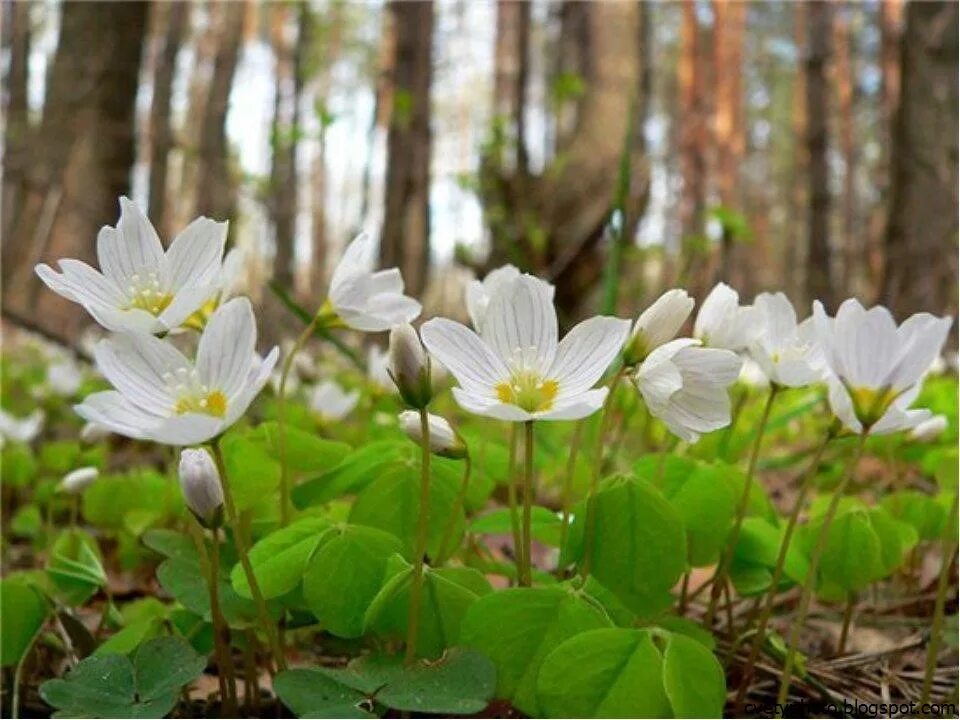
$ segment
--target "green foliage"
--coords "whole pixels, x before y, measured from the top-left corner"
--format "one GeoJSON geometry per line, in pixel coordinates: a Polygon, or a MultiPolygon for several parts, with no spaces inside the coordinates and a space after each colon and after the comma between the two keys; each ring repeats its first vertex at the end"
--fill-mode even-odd
{"type": "Polygon", "coordinates": [[[7,578],[0,581],[0,667],[9,667],[17,664],[28,649],[47,618],[49,611],[47,602],[37,590],[25,582],[15,579],[7,578]]]}
{"type": "MultiPolygon", "coordinates": [[[[330,529],[330,523],[321,517],[308,517],[273,532],[261,539],[250,549],[249,558],[262,593],[265,598],[279,597],[293,590],[301,581],[305,566],[330,529]]],[[[242,567],[238,563],[231,572],[231,581],[236,592],[243,597],[252,598],[252,594],[242,567]]]]}
{"type": "Polygon", "coordinates": [[[98,527],[114,532],[125,531],[135,536],[141,535],[146,529],[159,525],[175,516],[183,505],[179,487],[172,479],[154,471],[145,470],[119,475],[102,476],[84,491],[82,501],[82,510],[84,518],[98,527]]]}
{"type": "Polygon", "coordinates": [[[106,582],[106,575],[103,567],[102,556],[94,538],[87,532],[77,529],[69,529],[59,535],[52,546],[46,570],[53,587],[62,601],[68,605],[81,605],[98,591],[106,582]]]}
{"type": "Polygon", "coordinates": [[[140,646],[131,658],[121,654],[96,655],[83,660],[60,679],[49,680],[40,686],[40,696],[63,716],[73,717],[128,718],[163,718],[175,707],[181,687],[197,678],[206,666],[206,660],[198,654],[181,638],[168,636],[153,639],[140,646]]]}

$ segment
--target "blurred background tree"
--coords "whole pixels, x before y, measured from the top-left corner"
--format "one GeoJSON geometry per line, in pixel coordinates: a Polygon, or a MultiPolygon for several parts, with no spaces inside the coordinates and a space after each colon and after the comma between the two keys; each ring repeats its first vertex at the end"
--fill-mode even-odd
{"type": "MultiPolygon", "coordinates": [[[[801,307],[817,296],[832,306],[847,295],[888,303],[898,312],[957,312],[957,3],[888,0],[787,3],[686,0],[664,3],[613,3],[480,1],[351,3],[342,1],[123,3],[2,0],[3,100],[2,274],[4,316],[73,339],[86,321],[75,308],[39,288],[33,264],[65,256],[92,259],[98,227],[117,221],[117,195],[128,194],[145,207],[166,242],[197,213],[232,220],[230,242],[246,250],[248,278],[256,289],[272,277],[308,306],[322,301],[330,267],[346,241],[362,228],[380,238],[380,261],[401,267],[410,289],[425,298],[429,312],[462,313],[460,265],[479,273],[507,261],[554,280],[563,317],[571,320],[591,306],[631,313],[667,286],[683,285],[699,296],[722,278],[746,294],[783,287],[801,307]]],[[[294,322],[260,289],[275,338],[294,322]]]]}

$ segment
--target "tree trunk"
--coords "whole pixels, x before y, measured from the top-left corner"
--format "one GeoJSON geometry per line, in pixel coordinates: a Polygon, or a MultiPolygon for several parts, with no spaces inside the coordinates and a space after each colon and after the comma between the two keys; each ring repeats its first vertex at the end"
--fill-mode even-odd
{"type": "Polygon", "coordinates": [[[499,126],[513,128],[513,137],[503,137],[502,148],[505,152],[512,144],[514,151],[512,159],[508,159],[508,153],[504,152],[499,162],[512,165],[520,172],[526,172],[528,167],[527,151],[525,140],[525,102],[528,71],[529,38],[531,17],[531,3],[511,0],[497,0],[496,35],[494,57],[494,109],[495,121],[499,126]]]}
{"type": "Polygon", "coordinates": [[[201,121],[198,151],[197,192],[195,214],[207,216],[217,220],[233,220],[236,214],[236,181],[233,175],[226,132],[226,122],[233,80],[240,53],[244,15],[246,11],[246,2],[239,1],[223,3],[218,46],[215,58],[213,71],[201,121]]]}
{"type": "Polygon", "coordinates": [[[958,214],[957,173],[958,151],[958,5],[952,2],[912,2],[907,5],[904,41],[901,46],[901,77],[905,79],[896,122],[893,149],[893,178],[890,215],[886,238],[886,270],[883,287],[884,302],[900,317],[919,311],[956,313],[958,214]]]}
{"type": "Polygon", "coordinates": [[[828,69],[831,54],[832,10],[830,3],[823,0],[815,0],[806,4],[807,20],[807,51],[805,65],[808,171],[808,249],[806,286],[807,300],[820,299],[831,309],[835,304],[832,261],[829,230],[831,197],[828,158],[828,125],[830,105],[829,98],[828,69]]]}
{"type": "Polygon", "coordinates": [[[153,83],[153,93],[150,112],[150,140],[149,213],[162,239],[171,237],[173,226],[167,204],[169,154],[174,145],[173,130],[171,124],[171,100],[177,57],[188,27],[190,4],[186,2],[174,2],[167,4],[155,4],[152,12],[162,16],[163,37],[161,47],[157,57],[153,83]]]}
{"type": "Polygon", "coordinates": [[[707,112],[702,59],[702,37],[694,0],[684,0],[682,7],[682,18],[677,82],[679,98],[678,118],[679,130],[679,167],[682,187],[679,210],[681,233],[681,247],[686,254],[701,244],[695,239],[703,236],[706,196],[708,131],[706,122],[707,112]]]}
{"type": "Polygon", "coordinates": [[[806,142],[806,91],[805,74],[802,70],[806,48],[805,38],[807,9],[803,2],[794,3],[794,42],[799,64],[793,75],[793,85],[791,91],[791,117],[793,169],[790,186],[787,190],[789,213],[787,247],[784,253],[784,264],[781,270],[785,290],[797,307],[805,307],[809,304],[806,295],[806,264],[808,235],[805,231],[806,188],[801,179],[806,177],[808,164],[806,142]]]}
{"type": "MultiPolygon", "coordinates": [[[[28,137],[30,129],[28,113],[28,69],[31,41],[31,25],[30,10],[32,6],[29,2],[8,2],[2,7],[5,14],[4,31],[4,45],[10,54],[7,76],[7,103],[5,109],[6,121],[4,135],[2,202],[2,236],[8,237],[15,225],[15,220],[23,190],[24,175],[28,164],[28,137]]],[[[2,275],[5,282],[8,277],[6,264],[2,275]]]]}
{"type": "Polygon", "coordinates": [[[130,174],[134,159],[134,116],[142,49],[146,34],[148,3],[85,2],[63,4],[59,40],[50,74],[42,123],[31,145],[31,161],[23,203],[13,232],[5,237],[4,251],[17,247],[16,255],[4,258],[4,266],[10,264],[11,282],[4,287],[5,299],[14,310],[27,311],[41,319],[45,329],[67,335],[74,333],[84,315],[76,306],[49,292],[41,292],[41,285],[33,274],[33,264],[39,260],[50,262],[67,256],[93,260],[96,234],[104,224],[116,222],[118,212],[117,197],[129,193],[130,174]]]}
{"type": "Polygon", "coordinates": [[[394,75],[394,65],[396,58],[396,30],[393,12],[384,12],[381,21],[382,26],[376,62],[375,95],[375,105],[368,132],[368,152],[365,160],[362,180],[360,217],[358,225],[362,226],[371,215],[378,214],[373,205],[372,191],[373,187],[372,176],[378,141],[389,132],[390,119],[393,111],[394,75]]]}
{"type": "Polygon", "coordinates": [[[855,131],[855,95],[856,71],[851,51],[851,16],[855,9],[852,5],[838,6],[835,17],[834,30],[836,50],[836,66],[835,70],[840,148],[844,166],[841,206],[843,260],[842,264],[843,290],[848,293],[854,292],[859,275],[859,260],[862,254],[861,237],[863,230],[858,226],[856,214],[856,183],[857,155],[854,137],[855,131]]]}
{"type": "Polygon", "coordinates": [[[431,123],[430,91],[432,74],[434,9],[432,0],[392,1],[389,6],[395,24],[396,40],[393,84],[394,94],[389,133],[384,222],[381,234],[380,256],[383,266],[400,266],[409,294],[419,295],[425,287],[429,260],[429,193],[430,185],[431,123]]]}

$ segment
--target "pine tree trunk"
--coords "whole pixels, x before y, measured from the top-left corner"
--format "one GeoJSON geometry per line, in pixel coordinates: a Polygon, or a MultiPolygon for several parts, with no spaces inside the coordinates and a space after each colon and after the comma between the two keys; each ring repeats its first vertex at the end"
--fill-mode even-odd
{"type": "Polygon", "coordinates": [[[131,169],[134,161],[134,120],[141,56],[146,34],[149,3],[84,2],[63,4],[59,40],[48,82],[42,124],[31,140],[27,187],[14,230],[4,241],[5,252],[11,244],[19,249],[16,257],[4,257],[4,264],[12,263],[10,282],[4,287],[5,300],[14,310],[27,311],[39,319],[44,329],[63,335],[75,334],[85,314],[75,305],[45,290],[33,274],[33,263],[71,257],[93,261],[96,234],[102,225],[115,223],[118,213],[117,196],[129,194],[131,169]]]}
{"type": "Polygon", "coordinates": [[[851,16],[856,9],[850,4],[837,9],[834,26],[836,53],[835,77],[836,81],[839,143],[844,165],[841,206],[843,260],[842,264],[843,290],[848,293],[854,292],[859,275],[859,260],[862,254],[861,237],[863,230],[858,226],[856,214],[856,186],[857,156],[855,141],[855,92],[856,72],[851,50],[851,16]]]}
{"type": "Polygon", "coordinates": [[[806,51],[806,4],[799,2],[794,4],[794,43],[798,57],[798,69],[793,75],[793,85],[791,91],[791,117],[793,169],[790,186],[787,190],[789,213],[787,247],[784,253],[784,264],[780,271],[785,290],[797,307],[806,307],[809,303],[806,297],[806,261],[808,236],[805,226],[808,219],[806,212],[806,189],[802,180],[807,175],[806,118],[806,77],[802,71],[803,57],[806,51]]]}
{"type": "Polygon", "coordinates": [[[177,57],[188,28],[190,4],[186,2],[174,2],[167,4],[155,4],[152,11],[157,15],[162,15],[162,44],[157,57],[153,81],[153,93],[150,112],[150,139],[149,214],[162,239],[171,237],[173,225],[167,203],[169,154],[174,145],[173,129],[171,125],[171,100],[177,57]]]}
{"type": "Polygon", "coordinates": [[[226,122],[231,90],[236,69],[239,60],[246,3],[242,1],[224,3],[221,9],[223,14],[213,72],[201,122],[198,151],[197,192],[195,214],[207,216],[217,220],[234,219],[236,214],[236,182],[232,172],[226,130],[226,122]]]}
{"type": "MultiPolygon", "coordinates": [[[[25,2],[4,2],[4,45],[10,54],[6,82],[7,90],[6,119],[4,135],[2,202],[2,236],[9,237],[15,225],[15,221],[23,191],[23,182],[29,159],[27,153],[30,128],[28,113],[28,67],[31,43],[30,9],[32,4],[25,2]]],[[[4,281],[8,280],[8,268],[4,263],[3,274],[4,281]]]]}
{"type": "Polygon", "coordinates": [[[831,198],[828,159],[829,137],[828,126],[830,105],[829,96],[828,68],[831,52],[832,20],[832,5],[824,0],[814,0],[806,4],[807,20],[807,50],[805,66],[808,173],[808,245],[806,291],[808,300],[819,299],[830,308],[835,308],[832,260],[829,229],[831,198]]]}
{"type": "Polygon", "coordinates": [[[901,49],[902,96],[896,120],[893,150],[893,179],[889,221],[886,237],[886,271],[883,288],[884,301],[900,317],[919,311],[956,313],[957,292],[958,182],[958,5],[953,2],[912,2],[907,4],[905,33],[901,49]]]}
{"type": "Polygon", "coordinates": [[[501,157],[500,162],[513,165],[519,172],[526,172],[528,164],[525,134],[526,89],[528,76],[529,37],[531,17],[531,3],[511,0],[497,0],[496,35],[494,57],[494,115],[503,126],[512,128],[512,135],[503,145],[505,151],[512,145],[515,151],[513,158],[501,157]]]}
{"type": "Polygon", "coordinates": [[[381,235],[380,258],[383,266],[400,266],[409,294],[419,295],[425,287],[429,260],[429,202],[431,135],[431,120],[430,93],[432,75],[434,8],[432,0],[393,1],[388,6],[395,22],[396,40],[393,85],[394,94],[389,133],[384,223],[381,235]]]}

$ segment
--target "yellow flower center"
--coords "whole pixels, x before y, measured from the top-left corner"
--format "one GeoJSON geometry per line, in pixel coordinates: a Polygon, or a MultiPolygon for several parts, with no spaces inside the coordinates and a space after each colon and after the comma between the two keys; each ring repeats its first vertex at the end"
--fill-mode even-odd
{"type": "Polygon", "coordinates": [[[202,306],[183,322],[183,326],[192,329],[197,330],[198,332],[202,331],[210,317],[217,308],[219,304],[219,296],[215,296],[206,301],[202,306]]]}
{"type": "Polygon", "coordinates": [[[496,396],[502,403],[515,405],[528,412],[541,412],[549,410],[552,406],[558,392],[559,386],[557,381],[545,379],[538,373],[528,370],[515,370],[512,374],[510,380],[499,383],[495,387],[496,396]]]}
{"type": "Polygon", "coordinates": [[[877,389],[865,387],[847,387],[850,395],[856,416],[864,426],[870,427],[883,417],[889,407],[899,394],[886,387],[877,389]]]}
{"type": "Polygon", "coordinates": [[[178,415],[190,412],[210,415],[216,417],[221,418],[226,414],[227,399],[221,391],[217,390],[203,394],[184,394],[177,401],[174,410],[178,415]]]}
{"type": "Polygon", "coordinates": [[[138,309],[143,310],[155,316],[159,315],[169,306],[173,299],[173,295],[163,290],[157,273],[151,272],[144,274],[134,274],[127,289],[129,298],[126,309],[138,309]]]}

